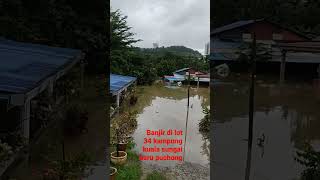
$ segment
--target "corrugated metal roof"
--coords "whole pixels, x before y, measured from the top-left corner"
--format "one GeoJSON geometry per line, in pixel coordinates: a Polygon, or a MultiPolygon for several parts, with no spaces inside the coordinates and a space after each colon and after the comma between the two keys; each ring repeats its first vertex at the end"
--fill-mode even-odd
{"type": "Polygon", "coordinates": [[[65,65],[73,61],[75,57],[79,56],[82,52],[78,50],[66,48],[52,47],[44,45],[17,42],[0,38],[0,58],[1,62],[0,67],[0,91],[4,92],[13,93],[25,93],[37,86],[38,83],[43,80],[48,76],[56,72],[60,69],[65,65]]]}
{"type": "Polygon", "coordinates": [[[128,85],[133,83],[137,79],[136,77],[126,76],[114,74],[110,74],[110,92],[111,94],[115,94],[120,91],[120,90],[128,85]]]}
{"type": "Polygon", "coordinates": [[[188,70],[191,68],[181,68],[183,69],[179,69],[174,72],[175,73],[176,73],[188,70]]]}
{"type": "Polygon", "coordinates": [[[291,28],[287,27],[284,26],[278,23],[277,23],[263,19],[258,19],[256,20],[244,20],[233,22],[235,23],[228,24],[224,26],[219,27],[213,30],[210,34],[213,35],[219,34],[219,33],[234,29],[245,26],[252,24],[256,22],[260,22],[264,21],[272,24],[286,30],[296,34],[300,36],[301,37],[305,38],[306,40],[310,40],[310,37],[309,37],[302,33],[291,28]]]}
{"type": "MultiPolygon", "coordinates": [[[[218,34],[218,33],[233,29],[247,25],[254,23],[254,20],[241,20],[243,21],[239,21],[223,26],[222,26],[213,30],[211,33],[212,34],[218,34]]],[[[258,20],[256,21],[260,21],[262,20],[258,20]]]]}
{"type": "MultiPolygon", "coordinates": [[[[295,63],[316,63],[316,64],[320,63],[320,54],[310,53],[294,53],[288,52],[286,58],[286,62],[295,63]]],[[[237,61],[237,59],[235,58],[229,58],[233,55],[230,53],[211,53],[210,56],[210,60],[213,61],[237,61]]],[[[276,52],[272,53],[272,59],[268,60],[270,62],[281,62],[281,54],[276,52]]]]}
{"type": "Polygon", "coordinates": [[[284,43],[277,43],[275,46],[287,51],[298,52],[309,52],[320,53],[320,42],[318,41],[305,41],[307,42],[302,42],[284,43]]]}

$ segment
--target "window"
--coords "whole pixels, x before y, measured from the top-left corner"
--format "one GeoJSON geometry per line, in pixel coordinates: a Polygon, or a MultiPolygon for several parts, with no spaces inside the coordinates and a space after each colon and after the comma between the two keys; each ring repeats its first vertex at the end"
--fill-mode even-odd
{"type": "Polygon", "coordinates": [[[246,41],[250,41],[252,38],[250,33],[243,33],[242,36],[243,40],[246,41]]]}
{"type": "Polygon", "coordinates": [[[283,40],[283,38],[282,34],[277,33],[273,33],[272,36],[273,40],[283,40]]]}

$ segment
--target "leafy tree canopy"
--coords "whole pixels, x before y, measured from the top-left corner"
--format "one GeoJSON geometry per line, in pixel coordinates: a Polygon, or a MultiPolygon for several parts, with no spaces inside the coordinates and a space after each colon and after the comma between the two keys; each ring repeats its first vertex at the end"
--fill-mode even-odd
{"type": "Polygon", "coordinates": [[[26,1],[20,0],[2,0],[0,3],[0,36],[10,39],[18,41],[45,44],[51,46],[56,46],[80,49],[87,54],[86,58],[88,61],[88,69],[96,73],[104,73],[107,66],[108,49],[107,24],[106,19],[109,10],[107,1],[97,0],[88,1],[84,0],[75,1],[67,0],[49,0],[51,1],[33,0],[26,1]]]}

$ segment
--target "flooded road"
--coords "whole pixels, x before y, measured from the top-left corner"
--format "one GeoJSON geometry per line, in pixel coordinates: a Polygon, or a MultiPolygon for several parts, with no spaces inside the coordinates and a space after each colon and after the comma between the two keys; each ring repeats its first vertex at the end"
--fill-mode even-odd
{"type": "MultiPolygon", "coordinates": [[[[142,152],[142,147],[144,144],[144,140],[147,129],[153,130],[164,129],[170,129],[183,130],[185,133],[187,106],[187,87],[175,88],[170,88],[159,85],[151,86],[137,87],[138,98],[138,102],[134,109],[138,111],[137,120],[138,124],[137,128],[133,134],[133,137],[136,144],[135,150],[139,153],[147,154],[142,152]]],[[[209,161],[209,140],[204,139],[202,135],[199,131],[199,127],[198,125],[200,121],[204,116],[203,109],[205,107],[209,107],[209,87],[198,88],[194,87],[190,91],[190,102],[188,126],[185,149],[185,156],[184,160],[187,162],[199,164],[208,167],[209,161]]],[[[163,166],[173,166],[180,162],[177,161],[143,161],[148,164],[157,164],[163,166]]],[[[176,138],[184,140],[184,136],[169,136],[166,135],[161,138],[176,138]]],[[[164,155],[167,153],[152,153],[152,155],[164,155]]],[[[157,146],[160,148],[167,146],[162,144],[157,146]]],[[[176,153],[181,155],[184,153],[176,153]]],[[[182,145],[183,148],[184,143],[182,145]]]]}
{"type": "MultiPolygon", "coordinates": [[[[315,150],[320,150],[320,110],[319,112],[320,102],[319,95],[311,84],[305,83],[289,83],[281,87],[275,82],[263,80],[258,80],[256,85],[255,98],[254,126],[253,133],[253,145],[251,171],[251,179],[256,180],[288,180],[299,179],[300,175],[304,168],[295,159],[297,150],[303,150],[304,143],[309,143],[313,146],[315,150]]],[[[215,179],[244,179],[247,153],[248,119],[248,82],[242,81],[232,81],[237,83],[226,85],[219,85],[214,87],[214,97],[213,99],[215,107],[214,122],[214,128],[211,134],[214,134],[214,152],[213,156],[214,162],[212,165],[214,170],[210,175],[215,179]]]]}

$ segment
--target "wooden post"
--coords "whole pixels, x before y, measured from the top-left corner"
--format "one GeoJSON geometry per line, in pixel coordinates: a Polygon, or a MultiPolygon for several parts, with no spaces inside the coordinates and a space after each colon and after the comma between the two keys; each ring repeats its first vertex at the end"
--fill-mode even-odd
{"type": "Polygon", "coordinates": [[[197,86],[199,89],[199,78],[198,76],[197,86]]]}
{"type": "Polygon", "coordinates": [[[250,84],[249,101],[249,118],[248,137],[248,143],[247,156],[246,167],[245,176],[245,180],[250,180],[251,168],[252,148],[253,136],[254,110],[254,93],[256,69],[256,36],[254,32],[253,36],[253,40],[251,48],[252,49],[251,54],[251,74],[250,78],[251,80],[250,84]]]}
{"type": "Polygon", "coordinates": [[[30,134],[30,100],[29,100],[24,103],[24,104],[21,108],[21,117],[22,125],[23,137],[25,138],[26,142],[26,144],[29,144],[30,134]]]}
{"type": "Polygon", "coordinates": [[[54,82],[52,79],[49,83],[48,90],[48,94],[49,92],[50,98],[53,94],[54,86],[54,82]]]}
{"type": "Polygon", "coordinates": [[[120,94],[118,93],[116,99],[116,101],[117,109],[120,105],[120,94]]]}
{"type": "Polygon", "coordinates": [[[288,53],[284,50],[282,50],[282,55],[280,69],[280,83],[283,83],[285,80],[285,69],[286,57],[286,53],[288,53]]]}

